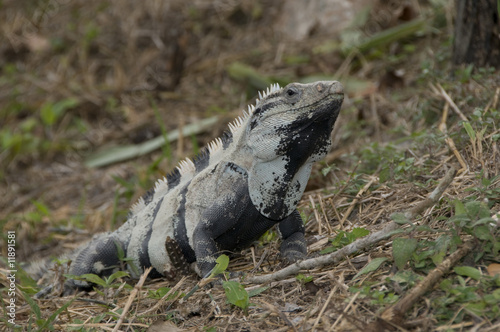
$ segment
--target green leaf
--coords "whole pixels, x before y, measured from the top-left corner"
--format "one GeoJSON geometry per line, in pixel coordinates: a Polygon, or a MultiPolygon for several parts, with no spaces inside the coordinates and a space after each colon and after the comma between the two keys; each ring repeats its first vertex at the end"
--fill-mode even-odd
{"type": "Polygon", "coordinates": [[[216,260],[216,265],[213,269],[210,275],[210,277],[214,277],[222,273],[227,269],[229,262],[229,258],[227,255],[221,254],[216,260]]]}
{"type": "Polygon", "coordinates": [[[24,298],[31,308],[32,311],[35,315],[37,319],[41,319],[41,313],[40,309],[38,305],[29,295],[24,292],[22,292],[24,298]]]}
{"type": "Polygon", "coordinates": [[[464,276],[469,277],[475,280],[479,280],[481,277],[481,273],[478,269],[468,266],[456,266],[458,267],[454,267],[454,272],[460,275],[464,276]]]}
{"type": "Polygon", "coordinates": [[[160,288],[156,290],[157,294],[161,297],[162,297],[167,293],[170,291],[171,287],[160,287],[160,288]]]}
{"type": "Polygon", "coordinates": [[[84,274],[80,276],[82,279],[87,281],[104,287],[105,286],[107,286],[106,282],[101,278],[95,274],[84,274]]]}
{"type": "Polygon", "coordinates": [[[332,246],[324,249],[319,254],[327,254],[334,251],[338,248],[349,244],[360,238],[369,234],[370,232],[366,229],[357,227],[350,232],[341,231],[336,235],[334,239],[330,239],[332,246]]]}
{"type": "Polygon", "coordinates": [[[203,331],[208,332],[217,332],[217,329],[214,327],[207,327],[206,329],[205,327],[203,331]]]}
{"type": "Polygon", "coordinates": [[[223,287],[225,291],[227,299],[230,303],[239,307],[244,310],[248,307],[249,303],[249,296],[247,292],[244,288],[239,282],[233,281],[223,281],[223,287]]]}
{"type": "Polygon", "coordinates": [[[391,171],[389,167],[384,167],[379,173],[379,179],[380,183],[384,183],[388,181],[390,179],[391,171]]]}
{"type": "Polygon", "coordinates": [[[127,263],[128,268],[130,268],[135,275],[139,275],[140,273],[138,268],[134,262],[133,258],[125,257],[123,260],[124,263],[127,263]]]}
{"type": "Polygon", "coordinates": [[[465,129],[471,140],[471,141],[475,141],[476,139],[476,134],[469,122],[463,122],[463,126],[465,129]]]}
{"type": "Polygon", "coordinates": [[[454,203],[455,211],[455,215],[464,215],[466,214],[466,210],[464,205],[461,201],[457,200],[455,200],[454,203]]]}
{"type": "Polygon", "coordinates": [[[267,290],[270,287],[261,287],[253,289],[249,291],[248,290],[248,294],[249,298],[260,294],[261,293],[267,290]]]}
{"type": "Polygon", "coordinates": [[[50,126],[54,124],[64,113],[68,109],[75,107],[79,103],[77,99],[71,98],[67,98],[69,99],[64,99],[55,103],[48,102],[44,104],[41,108],[40,112],[40,116],[42,121],[45,125],[50,126]]]}
{"type": "Polygon", "coordinates": [[[40,111],[40,115],[41,119],[44,124],[49,126],[53,124],[56,120],[56,116],[51,103],[47,103],[42,106],[42,107],[40,111]]]}
{"type": "Polygon", "coordinates": [[[323,176],[325,176],[329,173],[330,173],[333,167],[334,166],[330,166],[322,168],[321,172],[323,176]]]}
{"type": "MultiPolygon", "coordinates": [[[[156,290],[149,290],[148,293],[148,297],[153,299],[157,299],[158,300],[164,297],[171,289],[171,287],[161,287],[156,290]]],[[[181,293],[178,291],[174,291],[166,298],[166,302],[173,299],[179,295],[181,293]]]]}
{"type": "Polygon", "coordinates": [[[394,238],[392,247],[393,251],[393,256],[395,263],[399,270],[402,270],[406,264],[412,256],[416,248],[418,243],[416,239],[412,238],[394,238]]]}
{"type": "Polygon", "coordinates": [[[434,245],[428,250],[434,253],[430,256],[434,264],[437,265],[441,264],[452,241],[452,240],[451,236],[443,235],[438,238],[434,245]]]}
{"type": "Polygon", "coordinates": [[[117,252],[117,256],[120,261],[123,261],[125,258],[125,254],[120,242],[118,240],[114,240],[114,242],[117,252]]]}
{"type": "Polygon", "coordinates": [[[68,98],[57,102],[53,104],[53,108],[55,113],[59,117],[67,110],[72,108],[78,105],[79,101],[77,99],[73,98],[68,98]]]}
{"type": "Polygon", "coordinates": [[[407,224],[411,224],[410,220],[406,217],[404,213],[394,213],[391,215],[391,219],[398,224],[403,225],[407,224]]]}
{"type": "Polygon", "coordinates": [[[385,257],[378,257],[380,258],[375,258],[371,260],[368,264],[354,276],[353,280],[358,278],[361,275],[369,273],[374,271],[378,269],[381,265],[383,263],[389,259],[385,257]]]}
{"type": "Polygon", "coordinates": [[[484,302],[478,302],[476,303],[466,303],[465,306],[466,308],[475,314],[475,315],[480,316],[483,314],[486,307],[486,303],[484,302]]]}
{"type": "Polygon", "coordinates": [[[36,207],[37,211],[44,215],[45,216],[49,216],[50,212],[48,207],[44,204],[36,200],[33,200],[32,203],[36,207]]]}
{"type": "Polygon", "coordinates": [[[331,253],[337,250],[337,248],[333,246],[329,246],[331,247],[328,247],[320,251],[320,254],[323,255],[331,253]]]}
{"type": "Polygon", "coordinates": [[[128,277],[129,275],[129,273],[125,271],[117,271],[108,277],[107,280],[106,279],[108,285],[110,284],[116,279],[124,277],[128,277]]]}
{"type": "Polygon", "coordinates": [[[364,228],[359,227],[355,227],[352,231],[351,233],[354,237],[356,239],[363,237],[369,234],[370,232],[370,231],[364,228]]]}
{"type": "Polygon", "coordinates": [[[478,226],[474,228],[474,232],[473,235],[479,239],[482,240],[494,240],[489,228],[487,225],[481,225],[483,226],[478,226]]]}
{"type": "Polygon", "coordinates": [[[313,276],[306,276],[302,274],[298,274],[296,277],[296,279],[300,282],[304,284],[312,281],[313,280],[313,276]]]}
{"type": "Polygon", "coordinates": [[[472,202],[467,202],[465,205],[466,212],[469,216],[469,217],[473,218],[479,215],[480,210],[481,206],[480,207],[480,202],[476,201],[470,201],[472,202]]]}
{"type": "Polygon", "coordinates": [[[492,224],[496,222],[494,219],[488,216],[489,217],[482,218],[478,220],[473,223],[472,223],[471,227],[475,228],[476,227],[480,225],[487,225],[491,223],[493,223],[492,224]]]}

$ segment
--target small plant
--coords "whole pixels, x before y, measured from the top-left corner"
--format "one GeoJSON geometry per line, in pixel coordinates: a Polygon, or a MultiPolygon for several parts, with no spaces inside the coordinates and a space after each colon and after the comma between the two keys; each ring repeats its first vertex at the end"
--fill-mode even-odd
{"type": "Polygon", "coordinates": [[[40,116],[42,123],[46,126],[53,126],[64,114],[68,110],[78,105],[79,101],[73,98],[67,98],[69,99],[64,99],[54,103],[50,102],[45,103],[41,108],[40,112],[40,116]]]}
{"type": "Polygon", "coordinates": [[[335,238],[330,240],[331,246],[324,249],[319,253],[326,254],[330,253],[355,241],[356,240],[369,234],[368,230],[364,228],[355,228],[350,232],[340,231],[335,238]]]}
{"type": "MultiPolygon", "coordinates": [[[[234,281],[223,280],[222,285],[225,291],[226,298],[228,302],[242,309],[246,315],[249,304],[249,298],[257,295],[266,290],[269,287],[260,287],[249,292],[247,292],[241,283],[234,281]]],[[[204,280],[212,280],[219,275],[223,275],[227,279],[227,269],[229,262],[229,256],[222,254],[216,259],[216,266],[212,270],[209,275],[206,276],[204,280]]],[[[194,292],[200,288],[200,285],[204,285],[207,283],[202,281],[198,284],[182,299],[187,300],[194,292]]]]}
{"type": "Polygon", "coordinates": [[[417,247],[418,243],[417,239],[411,238],[407,238],[399,237],[394,239],[392,247],[393,251],[393,256],[395,263],[399,270],[402,270],[406,264],[413,255],[417,247]]]}
{"type": "Polygon", "coordinates": [[[384,257],[379,257],[373,259],[360,270],[353,278],[353,280],[357,279],[360,276],[364,274],[368,274],[369,273],[377,270],[384,262],[388,260],[388,258],[384,257]]]}
{"type": "MultiPolygon", "coordinates": [[[[149,298],[159,300],[163,298],[171,289],[171,287],[161,287],[156,290],[148,290],[148,296],[149,298]]],[[[175,299],[180,293],[181,292],[176,291],[171,294],[165,299],[166,301],[175,299]]]]}
{"type": "MultiPolygon", "coordinates": [[[[67,274],[63,275],[67,278],[76,280],[80,280],[103,287],[105,289],[113,288],[117,288],[122,284],[115,282],[118,278],[129,277],[129,273],[124,271],[118,271],[107,277],[100,277],[95,274],[85,274],[78,276],[67,274]]],[[[102,295],[106,295],[99,290],[94,288],[96,291],[102,295]]],[[[125,287],[130,289],[133,288],[129,285],[125,285],[125,287]]]]}
{"type": "Polygon", "coordinates": [[[53,313],[51,315],[49,318],[45,319],[42,318],[42,314],[40,308],[36,302],[27,294],[23,293],[23,297],[31,308],[31,313],[27,323],[30,331],[35,326],[39,328],[35,331],[55,330],[53,323],[58,315],[64,311],[72,304],[75,299],[72,299],[63,305],[53,313]],[[33,322],[33,313],[35,317],[33,322]]]}
{"type": "Polygon", "coordinates": [[[500,318],[500,308],[497,303],[500,303],[500,276],[493,277],[482,275],[479,270],[469,267],[455,267],[454,270],[457,275],[443,280],[440,284],[440,288],[443,294],[437,297],[432,300],[432,305],[435,309],[435,316],[438,321],[457,324],[465,320],[468,315],[475,317],[482,317],[492,321],[496,320],[500,318]]]}
{"type": "Polygon", "coordinates": [[[370,299],[370,304],[378,306],[382,305],[391,304],[395,302],[399,299],[399,296],[395,294],[395,292],[383,287],[376,288],[377,284],[370,284],[369,282],[365,282],[362,286],[353,286],[348,289],[352,293],[360,293],[359,298],[365,298],[370,299]]]}
{"type": "Polygon", "coordinates": [[[116,241],[115,240],[115,244],[117,251],[117,256],[119,260],[122,264],[121,268],[123,271],[127,265],[132,271],[135,275],[139,275],[140,273],[138,267],[133,263],[133,259],[128,257],[125,257],[125,253],[120,243],[116,241]]]}
{"type": "Polygon", "coordinates": [[[301,284],[305,284],[310,282],[314,280],[313,276],[306,276],[302,274],[298,274],[296,277],[296,278],[301,284]]]}
{"type": "Polygon", "coordinates": [[[36,209],[36,211],[29,212],[25,213],[24,217],[26,221],[30,222],[30,224],[34,227],[41,222],[44,217],[50,216],[50,209],[43,203],[39,201],[33,199],[32,203],[33,205],[36,209]]]}
{"type": "Polygon", "coordinates": [[[239,282],[233,281],[224,281],[223,286],[228,302],[244,310],[246,314],[249,304],[249,297],[248,293],[243,286],[239,282]]]}
{"type": "Polygon", "coordinates": [[[250,298],[259,294],[263,292],[269,288],[267,287],[261,287],[254,289],[249,292],[247,292],[243,285],[236,281],[223,281],[222,285],[225,291],[226,297],[228,302],[240,308],[247,314],[247,311],[250,304],[249,299],[250,298]]]}
{"type": "Polygon", "coordinates": [[[488,207],[484,202],[476,201],[471,201],[464,204],[461,201],[455,200],[455,215],[450,219],[450,223],[454,226],[452,230],[454,237],[457,237],[461,231],[473,236],[481,241],[481,246],[483,250],[475,256],[476,261],[485,256],[493,259],[498,256],[500,249],[500,231],[498,227],[496,227],[496,222],[492,217],[492,213],[488,207]]]}
{"type": "MultiPolygon", "coordinates": [[[[101,278],[101,277],[95,274],[84,274],[79,276],[68,274],[64,274],[64,277],[75,280],[80,280],[103,287],[105,289],[113,288],[117,288],[121,286],[121,283],[115,282],[117,279],[130,276],[128,272],[124,271],[127,265],[137,276],[139,274],[139,270],[133,263],[131,258],[126,257],[122,247],[118,242],[114,242],[117,250],[117,256],[119,260],[122,264],[119,266],[120,270],[115,272],[108,277],[105,276],[101,278]]],[[[95,288],[94,288],[97,292],[104,296],[106,294],[95,288]]],[[[125,288],[133,288],[129,285],[125,284],[125,288]]]]}

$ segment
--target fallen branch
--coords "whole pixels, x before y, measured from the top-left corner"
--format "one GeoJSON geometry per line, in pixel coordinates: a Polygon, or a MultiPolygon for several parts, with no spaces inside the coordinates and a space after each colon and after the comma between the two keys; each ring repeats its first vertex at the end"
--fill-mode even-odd
{"type": "MultiPolygon", "coordinates": [[[[347,256],[365,249],[393,235],[393,232],[401,226],[393,220],[381,230],[359,239],[348,245],[330,254],[300,261],[297,262],[276,272],[270,274],[258,276],[250,276],[245,278],[243,282],[250,283],[268,283],[286,278],[291,275],[297,274],[301,270],[310,270],[325,265],[338,263],[347,256]]],[[[438,202],[443,193],[453,180],[456,173],[456,169],[452,167],[441,180],[439,184],[427,198],[408,211],[404,215],[408,220],[413,219],[416,215],[421,213],[438,202]]]]}
{"type": "Polygon", "coordinates": [[[384,311],[377,320],[368,326],[367,331],[377,331],[393,329],[393,325],[401,326],[403,322],[405,313],[415,304],[417,300],[436,284],[442,276],[450,270],[458,261],[472,250],[474,246],[473,240],[469,240],[460,248],[452,254],[424,278],[424,280],[415,287],[394,305],[384,311]]]}

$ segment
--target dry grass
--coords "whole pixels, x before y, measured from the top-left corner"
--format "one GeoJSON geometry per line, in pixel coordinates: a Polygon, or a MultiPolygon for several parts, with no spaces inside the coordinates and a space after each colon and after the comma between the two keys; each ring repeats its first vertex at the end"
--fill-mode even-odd
{"type": "MultiPolygon", "coordinates": [[[[405,43],[394,43],[385,49],[391,59],[355,54],[344,58],[339,52],[317,53],[312,51],[330,36],[313,35],[301,44],[284,41],[270,29],[280,10],[278,2],[226,1],[185,3],[181,1],[108,2],[98,1],[46,1],[31,3],[5,1],[0,16],[2,34],[0,46],[2,127],[25,136],[20,149],[0,151],[0,218],[4,231],[16,229],[19,262],[69,251],[96,232],[115,228],[115,221],[123,221],[128,206],[144,192],[156,178],[194,150],[193,141],[186,137],[174,145],[169,159],[164,158],[164,151],[101,169],[88,169],[82,165],[87,154],[104,146],[142,142],[169,130],[214,114],[222,115],[221,126],[198,138],[200,146],[221,133],[226,123],[248,102],[251,83],[234,81],[226,69],[234,61],[245,62],[267,77],[299,79],[318,73],[340,75],[340,81],[358,80],[367,85],[352,87],[333,135],[336,149],[316,168],[299,208],[307,220],[308,258],[317,258],[339,232],[362,228],[374,233],[389,224],[393,213],[407,211],[424,200],[451,166],[459,171],[439,202],[425,209],[413,222],[430,227],[427,231],[410,231],[397,236],[433,242],[448,228],[454,201],[487,200],[493,195],[475,190],[484,187],[483,179],[492,179],[489,190],[500,188],[499,124],[475,121],[488,127],[483,136],[472,141],[464,132],[461,121],[477,119],[476,107],[485,119],[499,108],[500,82],[498,72],[461,79],[446,62],[450,55],[445,41],[449,23],[436,33],[407,43],[418,51],[404,53],[405,43]],[[31,132],[23,129],[29,119],[39,120],[39,110],[44,104],[75,98],[78,104],[63,114],[53,125],[33,125],[31,132]],[[276,59],[306,54],[309,61],[285,64],[276,59]],[[48,208],[45,214],[35,207],[34,201],[48,208]],[[325,176],[320,170],[335,165],[325,176]],[[116,182],[116,177],[124,179],[128,186],[116,182]],[[412,158],[411,165],[400,164],[412,158]]],[[[405,283],[393,280],[399,269],[393,264],[392,241],[389,237],[339,262],[301,271],[312,282],[304,282],[294,276],[264,284],[269,289],[252,298],[247,312],[228,304],[222,286],[197,290],[187,301],[180,298],[200,281],[193,274],[173,284],[160,280],[122,281],[121,287],[79,294],[71,305],[54,320],[54,330],[118,330],[122,331],[201,330],[211,328],[222,331],[270,330],[283,331],[346,331],[376,329],[379,316],[412,288],[405,283]],[[389,259],[374,271],[354,277],[376,257],[389,259]],[[160,300],[147,294],[166,286],[173,289],[160,300]]],[[[466,306],[450,308],[465,318],[457,322],[440,318],[443,308],[434,301],[446,292],[436,284],[413,304],[397,327],[400,331],[467,330],[495,331],[500,323],[470,311],[466,306]]],[[[245,271],[249,277],[268,275],[285,267],[279,260],[278,242],[269,236],[231,260],[229,271],[245,271]]],[[[407,4],[389,8],[379,3],[373,10],[369,33],[389,27],[376,24],[390,10],[390,27],[405,19],[407,4]]],[[[53,297],[36,301],[45,320],[73,297],[53,297]]],[[[26,330],[33,312],[18,288],[16,321],[26,330]]],[[[423,277],[437,269],[432,264],[426,269],[407,265],[405,269],[423,277]]],[[[475,261],[469,257],[465,261],[486,273],[487,261],[475,261]]],[[[491,212],[500,212],[499,202],[489,202],[491,212]]],[[[413,15],[420,15],[425,9],[412,5],[413,15]]],[[[263,285],[242,282],[249,291],[263,285]]],[[[464,278],[467,286],[478,285],[474,279],[464,278]]],[[[2,273],[0,283],[8,284],[2,273]]],[[[448,9],[442,15],[449,18],[448,9]]]]}

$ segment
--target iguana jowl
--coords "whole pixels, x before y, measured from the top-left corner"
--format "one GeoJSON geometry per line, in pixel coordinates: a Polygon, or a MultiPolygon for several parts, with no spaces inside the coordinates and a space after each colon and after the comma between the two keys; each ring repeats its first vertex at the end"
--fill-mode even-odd
{"type": "MultiPolygon", "coordinates": [[[[132,207],[127,222],[114,232],[99,234],[72,254],[71,274],[78,275],[89,273],[108,275],[120,264],[116,244],[120,245],[125,254],[140,271],[152,265],[151,277],[174,276],[180,267],[179,259],[191,263],[196,262],[199,276],[204,276],[212,270],[218,255],[222,252],[247,247],[276,223],[282,240],[281,253],[286,260],[293,262],[306,256],[306,247],[303,224],[296,207],[304,191],[313,163],[326,155],[331,145],[331,133],[343,100],[343,86],[337,82],[322,81],[308,84],[292,83],[281,89],[277,84],[271,86],[244,114],[229,125],[229,129],[222,138],[215,139],[195,160],[183,160],[175,171],[158,181],[154,187],[132,207]]],[[[71,280],[66,286],[72,288],[87,284],[71,280]]],[[[129,267],[131,275],[137,274],[129,267]]]]}

